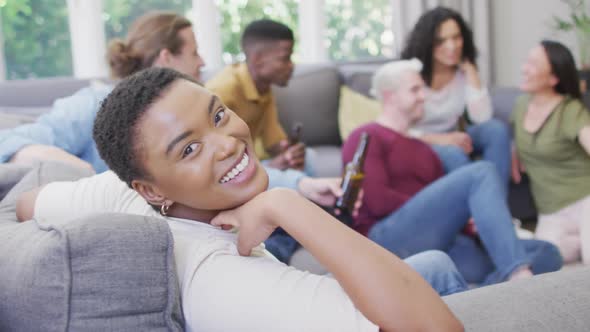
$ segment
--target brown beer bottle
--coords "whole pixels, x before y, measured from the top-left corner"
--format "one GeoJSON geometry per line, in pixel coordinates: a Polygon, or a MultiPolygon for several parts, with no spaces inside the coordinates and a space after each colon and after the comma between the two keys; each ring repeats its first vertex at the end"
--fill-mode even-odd
{"type": "Polygon", "coordinates": [[[365,131],[360,135],[360,140],[353,158],[351,162],[347,163],[344,172],[342,184],[343,195],[337,199],[335,207],[350,215],[353,212],[355,203],[362,185],[362,182],[364,178],[363,167],[364,160],[366,155],[369,142],[369,136],[365,131]]]}
{"type": "Polygon", "coordinates": [[[288,137],[288,145],[291,146],[295,145],[301,142],[302,136],[302,128],[303,126],[301,122],[295,122],[297,123],[293,124],[291,132],[289,136],[288,137]]]}

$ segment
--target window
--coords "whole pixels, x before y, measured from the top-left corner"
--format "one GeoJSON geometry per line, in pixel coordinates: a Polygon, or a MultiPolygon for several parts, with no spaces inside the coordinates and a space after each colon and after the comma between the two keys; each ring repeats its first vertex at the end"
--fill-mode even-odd
{"type": "Polygon", "coordinates": [[[362,1],[352,0],[325,0],[326,26],[326,34],[325,39],[328,55],[333,60],[355,60],[373,57],[392,57],[394,38],[392,27],[392,9],[391,0],[366,0],[362,1]]]}
{"type": "MultiPolygon", "coordinates": [[[[297,41],[297,23],[298,17],[297,0],[291,0],[277,1],[271,0],[215,0],[221,14],[221,31],[223,50],[223,61],[227,64],[245,60],[240,48],[240,42],[241,34],[246,26],[250,22],[258,19],[267,18],[275,20],[289,26],[293,31],[297,41]]],[[[295,48],[295,53],[297,49],[297,42],[295,48]]]]}
{"type": "Polygon", "coordinates": [[[6,79],[21,79],[38,77],[67,76],[72,75],[72,60],[68,17],[66,0],[45,1],[41,0],[0,0],[0,18],[4,43],[4,56],[6,67],[6,79]]]}
{"type": "Polygon", "coordinates": [[[114,38],[123,38],[126,36],[128,29],[134,20],[146,13],[151,11],[160,10],[172,11],[190,18],[188,14],[192,6],[192,0],[103,0],[105,28],[105,36],[108,41],[114,38]]]}

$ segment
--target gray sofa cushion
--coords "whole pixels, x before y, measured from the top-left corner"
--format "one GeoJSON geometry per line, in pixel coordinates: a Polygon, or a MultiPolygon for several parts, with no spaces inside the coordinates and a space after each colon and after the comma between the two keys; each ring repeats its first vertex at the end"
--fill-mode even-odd
{"type": "Polygon", "coordinates": [[[71,95],[78,90],[88,85],[91,80],[85,79],[79,79],[68,77],[55,77],[57,78],[15,80],[4,82],[0,82],[0,106],[33,107],[43,106],[42,107],[50,106],[55,99],[71,95]]]}
{"type": "Polygon", "coordinates": [[[466,331],[518,331],[523,332],[566,331],[570,332],[583,331],[588,331],[590,324],[590,267],[585,267],[536,276],[532,279],[515,281],[499,284],[449,296],[444,299],[451,309],[464,324],[466,331]]]}
{"type": "Polygon", "coordinates": [[[22,223],[15,223],[14,204],[19,193],[54,180],[69,180],[88,175],[87,171],[53,163],[43,163],[38,167],[33,169],[14,187],[0,204],[0,311],[0,331],[131,331],[182,331],[184,323],[182,316],[173,256],[173,240],[167,224],[159,219],[117,214],[104,214],[85,217],[67,224],[39,223],[33,220],[22,223]]]}
{"type": "Polygon", "coordinates": [[[304,126],[302,131],[303,141],[310,146],[321,145],[337,145],[341,144],[339,135],[337,117],[340,85],[340,81],[337,66],[329,65],[312,65],[298,66],[287,88],[273,87],[276,98],[280,122],[287,132],[295,122],[302,122],[304,126]]]}
{"type": "Polygon", "coordinates": [[[8,107],[0,106],[0,129],[6,129],[15,127],[20,125],[34,122],[37,118],[37,117],[51,109],[50,107],[8,107]]]}
{"type": "Polygon", "coordinates": [[[31,167],[27,165],[11,164],[0,164],[0,201],[4,199],[7,194],[31,169],[31,167]]]}
{"type": "Polygon", "coordinates": [[[342,171],[343,169],[341,155],[341,147],[333,145],[331,146],[323,145],[321,146],[314,146],[313,149],[316,155],[316,159],[314,163],[315,172],[315,176],[320,177],[338,177],[342,176],[342,171]]]}

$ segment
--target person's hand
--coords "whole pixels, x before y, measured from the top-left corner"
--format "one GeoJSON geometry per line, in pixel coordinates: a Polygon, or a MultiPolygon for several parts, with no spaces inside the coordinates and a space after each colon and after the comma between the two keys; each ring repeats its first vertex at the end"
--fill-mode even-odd
{"type": "Polygon", "coordinates": [[[259,245],[266,240],[279,225],[280,218],[275,217],[273,211],[278,206],[282,206],[291,200],[302,197],[294,191],[282,188],[276,188],[264,192],[258,195],[246,203],[234,209],[223,211],[211,220],[211,225],[220,227],[225,230],[230,229],[234,227],[239,229],[238,236],[238,251],[240,255],[246,256],[250,255],[252,249],[259,245]]]}
{"type": "Polygon", "coordinates": [[[459,66],[460,70],[462,70],[467,78],[467,82],[473,87],[479,89],[481,88],[481,82],[477,68],[473,63],[468,60],[464,60],[459,66]]]}
{"type": "Polygon", "coordinates": [[[445,137],[442,144],[451,145],[455,145],[459,147],[467,154],[471,154],[473,151],[473,147],[471,137],[467,133],[461,132],[452,132],[444,135],[445,137]]]}
{"type": "Polygon", "coordinates": [[[524,165],[520,162],[520,160],[516,151],[513,147],[512,151],[511,168],[511,176],[514,183],[518,184],[522,181],[522,177],[521,173],[524,173],[525,171],[524,165]]]}
{"type": "Polygon", "coordinates": [[[8,162],[13,163],[31,165],[36,162],[44,160],[47,161],[53,161],[65,163],[77,167],[89,170],[94,173],[95,171],[92,165],[86,161],[85,161],[74,155],[69,153],[62,149],[54,146],[44,145],[38,145],[37,144],[25,146],[12,156],[12,157],[8,162]]]}
{"type": "Polygon", "coordinates": [[[268,165],[273,168],[284,170],[289,168],[302,170],[304,168],[305,160],[305,146],[302,142],[291,146],[289,146],[287,140],[282,140],[280,143],[281,151],[278,155],[271,159],[268,165]]]}
{"type": "MultiPolygon", "coordinates": [[[[342,179],[338,178],[319,178],[303,177],[298,184],[298,190],[303,196],[320,205],[326,207],[333,207],[336,201],[343,193],[341,186],[342,179]]],[[[358,216],[358,211],[362,205],[363,192],[361,190],[355,203],[354,211],[352,211],[353,216],[358,216]]],[[[335,215],[339,215],[342,212],[338,209],[334,209],[335,215]]]]}

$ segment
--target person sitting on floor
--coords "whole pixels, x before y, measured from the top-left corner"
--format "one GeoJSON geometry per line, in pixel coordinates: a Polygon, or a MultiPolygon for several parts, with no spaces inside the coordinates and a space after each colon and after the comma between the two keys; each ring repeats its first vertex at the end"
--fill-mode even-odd
{"type": "Polygon", "coordinates": [[[492,118],[493,112],[492,105],[488,91],[482,81],[476,65],[477,52],[471,30],[459,13],[446,7],[438,7],[424,13],[414,27],[401,54],[402,59],[418,58],[423,64],[421,75],[426,84],[426,94],[424,106],[424,116],[412,126],[410,133],[431,145],[440,158],[447,173],[471,162],[470,156],[473,152],[495,165],[504,185],[508,186],[510,179],[510,136],[508,126],[498,120],[492,118]],[[469,120],[472,124],[468,125],[465,119],[469,120]]]}
{"type": "Polygon", "coordinates": [[[590,113],[581,100],[578,74],[573,56],[564,45],[553,41],[544,41],[532,49],[523,67],[523,81],[520,87],[526,94],[517,100],[511,118],[514,130],[515,147],[518,153],[514,155],[513,178],[520,182],[520,170],[524,169],[529,176],[532,194],[539,213],[538,223],[535,232],[536,237],[553,243],[558,246],[566,262],[573,262],[581,260],[586,264],[590,264],[590,113]]]}
{"type": "Polygon", "coordinates": [[[431,146],[411,136],[408,131],[422,116],[425,97],[425,85],[420,75],[423,66],[418,59],[389,62],[376,71],[372,83],[372,91],[381,103],[383,111],[375,122],[364,125],[354,130],[343,146],[342,154],[345,164],[352,159],[362,133],[368,133],[370,140],[364,165],[363,204],[355,221],[354,228],[398,256],[405,257],[427,250],[435,249],[447,252],[468,282],[484,285],[559,270],[563,263],[557,247],[548,242],[537,240],[522,240],[517,238],[504,194],[503,182],[494,165],[487,161],[479,161],[471,163],[445,175],[441,162],[431,146]],[[478,238],[462,235],[462,231],[471,217],[474,221],[478,234],[478,238]]]}

